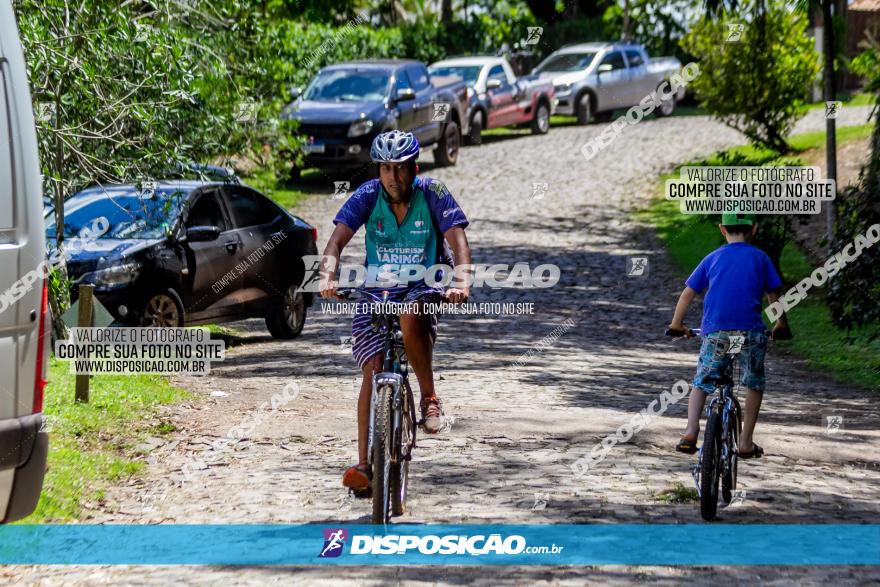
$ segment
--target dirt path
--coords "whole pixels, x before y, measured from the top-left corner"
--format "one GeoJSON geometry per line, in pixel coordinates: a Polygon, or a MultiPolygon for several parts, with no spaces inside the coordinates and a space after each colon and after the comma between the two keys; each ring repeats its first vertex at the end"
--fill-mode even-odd
{"type": "MultiPolygon", "coordinates": [[[[472,221],[468,231],[476,263],[557,263],[563,272],[559,286],[548,290],[480,290],[475,302],[534,302],[534,316],[445,316],[435,356],[438,389],[454,422],[447,433],[422,440],[411,472],[410,523],[699,523],[694,504],[667,504],[657,494],[679,482],[690,488],[689,458],[670,450],[683,425],[686,403],[681,401],[578,481],[568,466],[679,379],[691,379],[698,346],[664,340],[662,334],[681,287],[651,231],[633,221],[630,210],[645,203],[655,187],[657,174],[680,162],[743,142],[738,134],[704,118],[675,118],[644,122],[629,129],[589,164],[577,151],[586,140],[599,134],[604,126],[554,128],[548,136],[489,138],[484,146],[466,149],[457,167],[427,173],[446,182],[472,221]],[[649,256],[648,276],[627,278],[624,257],[633,254],[649,256]],[[569,318],[576,325],[542,350],[540,340],[569,318]],[[516,371],[509,367],[532,348],[535,354],[516,371]],[[533,200],[533,183],[547,184],[545,197],[533,200]]],[[[316,304],[300,340],[273,342],[258,319],[232,325],[246,333],[209,377],[177,379],[201,397],[190,404],[169,408],[166,416],[178,427],[171,440],[150,451],[147,478],[110,491],[104,509],[92,512],[88,523],[368,523],[368,503],[347,499],[340,485],[340,474],[355,456],[354,401],[358,384],[353,360],[339,343],[350,327],[346,316],[323,315],[316,304]],[[255,414],[259,406],[292,381],[300,387],[300,396],[267,417],[251,436],[221,454],[208,450],[210,443],[255,414]],[[201,459],[210,464],[195,480],[184,480],[180,468],[201,459]]],[[[876,430],[877,398],[804,369],[802,362],[771,350],[768,360],[768,391],[757,437],[768,453],[761,463],[741,466],[740,479],[745,501],[722,512],[725,523],[880,522],[880,432],[876,430]],[[821,415],[843,415],[844,432],[828,435],[821,415]]],[[[360,584],[403,581],[547,584],[620,583],[635,579],[671,583],[714,580],[854,583],[880,577],[880,571],[850,568],[495,568],[484,577],[479,569],[444,569],[441,575],[412,568],[331,569],[140,567],[8,567],[10,579],[53,582],[228,583],[240,584],[350,582],[360,584]]],[[[319,228],[319,251],[340,201],[330,198],[330,187],[296,211],[319,228]]],[[[859,124],[867,115],[854,108],[843,112],[837,124],[859,124]]],[[[797,131],[822,128],[821,112],[812,111],[797,131]]]]}

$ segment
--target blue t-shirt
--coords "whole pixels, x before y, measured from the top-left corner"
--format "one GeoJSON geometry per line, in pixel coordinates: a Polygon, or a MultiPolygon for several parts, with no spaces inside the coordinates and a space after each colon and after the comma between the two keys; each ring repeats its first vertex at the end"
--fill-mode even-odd
{"type": "Polygon", "coordinates": [[[708,287],[704,302],[701,330],[702,335],[721,330],[763,331],[765,327],[761,319],[762,299],[764,294],[781,286],[782,282],[769,257],[761,250],[747,243],[727,243],[704,258],[686,281],[686,285],[701,294],[708,287]]]}
{"type": "MultiPolygon", "coordinates": [[[[428,251],[425,258],[433,258],[447,264],[451,261],[449,252],[444,245],[443,233],[456,226],[467,227],[468,221],[463,211],[443,183],[430,177],[416,177],[413,182],[414,198],[410,205],[414,210],[419,209],[417,205],[423,197],[429,213],[430,223],[416,220],[412,223],[415,232],[435,231],[437,251],[428,251]]],[[[380,197],[388,199],[379,179],[375,179],[362,184],[343,205],[333,220],[334,224],[343,223],[354,231],[365,225],[377,233],[367,240],[368,247],[378,242],[387,248],[390,244],[412,245],[404,231],[381,225],[382,218],[374,212],[380,197]],[[392,237],[400,239],[399,243],[384,242],[392,237]]],[[[370,260],[385,259],[380,251],[368,251],[367,264],[370,260]]],[[[400,229],[411,220],[409,212],[400,229]]]]}

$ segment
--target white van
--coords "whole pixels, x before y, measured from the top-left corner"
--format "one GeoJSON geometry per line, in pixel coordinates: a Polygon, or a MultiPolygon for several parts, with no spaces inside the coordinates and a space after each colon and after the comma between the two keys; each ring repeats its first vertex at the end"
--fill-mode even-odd
{"type": "Polygon", "coordinates": [[[43,429],[43,397],[49,349],[51,321],[48,311],[47,286],[41,272],[35,280],[35,271],[46,256],[42,211],[42,190],[35,129],[25,64],[10,0],[0,0],[0,297],[0,438],[0,522],[11,522],[30,515],[36,507],[42,487],[48,448],[48,435],[43,429]]]}

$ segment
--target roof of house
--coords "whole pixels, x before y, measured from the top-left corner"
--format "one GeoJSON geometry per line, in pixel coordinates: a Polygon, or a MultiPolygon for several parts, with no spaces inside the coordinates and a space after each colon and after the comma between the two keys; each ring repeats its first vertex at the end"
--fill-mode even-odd
{"type": "Polygon", "coordinates": [[[848,11],[875,12],[880,12],[880,0],[854,0],[848,7],[848,11]]]}

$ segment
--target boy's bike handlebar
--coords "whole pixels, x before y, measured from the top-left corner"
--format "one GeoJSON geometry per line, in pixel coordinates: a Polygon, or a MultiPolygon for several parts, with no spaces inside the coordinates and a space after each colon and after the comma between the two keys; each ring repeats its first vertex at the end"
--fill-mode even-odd
{"type": "MultiPolygon", "coordinates": [[[[684,336],[691,337],[697,337],[701,336],[701,329],[667,329],[665,331],[665,336],[674,337],[680,337],[684,336]]],[[[793,336],[790,330],[781,330],[775,336],[772,330],[765,330],[764,334],[772,340],[789,340],[793,338],[793,336]]]]}

